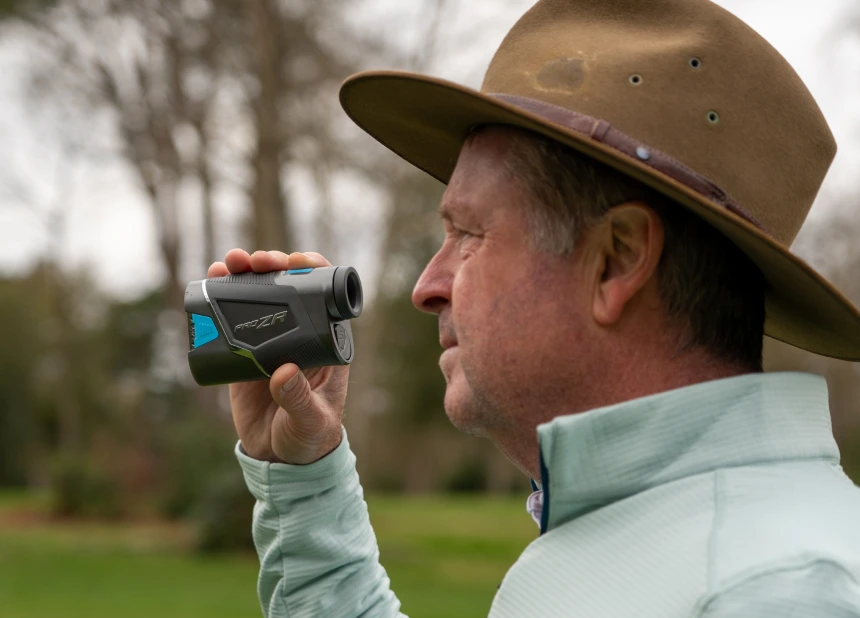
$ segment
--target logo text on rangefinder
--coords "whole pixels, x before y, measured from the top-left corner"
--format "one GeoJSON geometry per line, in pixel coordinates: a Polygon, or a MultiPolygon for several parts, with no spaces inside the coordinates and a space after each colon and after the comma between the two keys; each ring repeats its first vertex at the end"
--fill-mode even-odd
{"type": "Polygon", "coordinates": [[[261,329],[275,324],[279,321],[284,324],[288,311],[282,311],[277,313],[269,315],[238,325],[234,329],[234,333],[242,330],[257,329],[261,329]]]}

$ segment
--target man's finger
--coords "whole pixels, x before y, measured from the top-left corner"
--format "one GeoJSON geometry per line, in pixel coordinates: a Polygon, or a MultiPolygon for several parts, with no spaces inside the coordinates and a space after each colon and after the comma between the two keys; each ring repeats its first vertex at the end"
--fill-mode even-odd
{"type": "Polygon", "coordinates": [[[289,256],[284,252],[275,250],[271,250],[267,252],[273,259],[277,266],[277,270],[285,270],[289,268],[289,256]]]}
{"type": "Polygon", "coordinates": [[[294,253],[290,254],[289,259],[290,269],[308,268],[313,268],[331,266],[331,264],[325,257],[318,253],[312,252],[305,252],[303,253],[294,253]]]}
{"type": "Polygon", "coordinates": [[[214,262],[209,268],[207,274],[207,278],[220,277],[225,276],[230,274],[229,270],[224,262],[214,262]]]}
{"type": "Polygon", "coordinates": [[[316,261],[318,266],[332,266],[328,259],[319,253],[315,252],[304,252],[303,254],[312,260],[316,261]]]}
{"type": "Polygon", "coordinates": [[[229,251],[226,255],[224,261],[230,273],[237,274],[251,271],[250,257],[248,253],[241,249],[236,248],[229,251]]]}
{"type": "Polygon", "coordinates": [[[285,270],[289,268],[289,259],[287,255],[278,251],[256,251],[250,257],[250,264],[253,271],[259,273],[264,273],[279,270],[285,270]]]}

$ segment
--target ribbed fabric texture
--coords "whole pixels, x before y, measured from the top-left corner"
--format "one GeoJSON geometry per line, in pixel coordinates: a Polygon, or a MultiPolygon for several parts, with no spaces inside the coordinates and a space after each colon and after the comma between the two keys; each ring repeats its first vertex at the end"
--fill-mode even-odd
{"type": "MultiPolygon", "coordinates": [[[[507,574],[491,607],[490,618],[552,617],[711,618],[782,616],[860,617],[860,492],[841,471],[830,426],[826,386],[822,378],[801,374],[750,375],[706,383],[581,414],[557,418],[537,430],[548,475],[547,530],[527,548],[507,574]]],[[[261,560],[260,597],[266,617],[328,616],[343,617],[397,616],[400,608],[382,568],[347,439],[334,453],[309,467],[258,463],[237,450],[249,487],[257,499],[254,534],[261,560]]]]}
{"type": "Polygon", "coordinates": [[[355,466],[355,459],[345,433],[341,445],[324,459],[309,465],[300,466],[262,462],[248,457],[238,443],[236,450],[248,486],[257,501],[254,511],[253,535],[261,566],[258,584],[258,592],[264,616],[270,618],[351,617],[398,617],[400,604],[390,588],[387,575],[379,562],[379,554],[355,466]]]}
{"type": "Polygon", "coordinates": [[[700,614],[701,618],[731,618],[747,616],[785,618],[856,618],[860,613],[860,588],[855,573],[836,563],[814,559],[805,564],[787,565],[781,569],[771,569],[766,573],[759,576],[748,576],[741,579],[736,586],[710,601],[700,614]]]}

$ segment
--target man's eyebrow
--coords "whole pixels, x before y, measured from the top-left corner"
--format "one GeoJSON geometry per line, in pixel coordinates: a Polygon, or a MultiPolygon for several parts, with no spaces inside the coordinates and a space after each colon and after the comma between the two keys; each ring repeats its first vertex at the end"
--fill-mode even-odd
{"type": "Polygon", "coordinates": [[[457,215],[461,216],[465,216],[468,212],[463,206],[455,201],[445,200],[439,204],[438,212],[441,218],[447,220],[453,220],[457,215]]]}

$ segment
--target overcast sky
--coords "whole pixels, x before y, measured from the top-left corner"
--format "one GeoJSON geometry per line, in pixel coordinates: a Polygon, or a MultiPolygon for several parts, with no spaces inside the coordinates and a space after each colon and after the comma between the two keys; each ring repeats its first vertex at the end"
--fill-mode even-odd
{"type": "MultiPolygon", "coordinates": [[[[25,214],[15,205],[23,193],[29,201],[45,208],[62,203],[73,210],[60,250],[66,265],[90,269],[101,286],[123,297],[134,296],[159,283],[161,277],[149,208],[138,192],[126,168],[109,160],[82,164],[70,169],[57,169],[56,129],[46,124],[44,114],[26,96],[26,48],[15,40],[0,41],[0,144],[0,180],[13,178],[18,198],[0,195],[0,274],[23,273],[46,248],[47,234],[34,218],[25,214]]],[[[846,12],[857,0],[718,0],[720,4],[742,18],[774,45],[796,69],[817,99],[840,145],[839,153],[811,217],[826,217],[829,208],[850,206],[835,199],[856,185],[860,154],[860,40],[843,34],[846,12]]],[[[520,0],[449,0],[451,25],[439,45],[445,52],[431,70],[436,75],[477,86],[494,51],[506,31],[531,3],[520,0]],[[466,52],[445,48],[448,40],[462,40],[462,34],[474,32],[481,45],[466,52]]],[[[419,3],[374,0],[380,13],[395,10],[404,14],[419,3]]],[[[235,213],[223,212],[220,224],[224,227],[236,226],[235,213]]],[[[369,192],[366,197],[369,210],[378,197],[369,192]]],[[[220,243],[229,246],[231,236],[222,234],[220,243]]],[[[399,31],[408,45],[409,29],[399,31]]]]}

